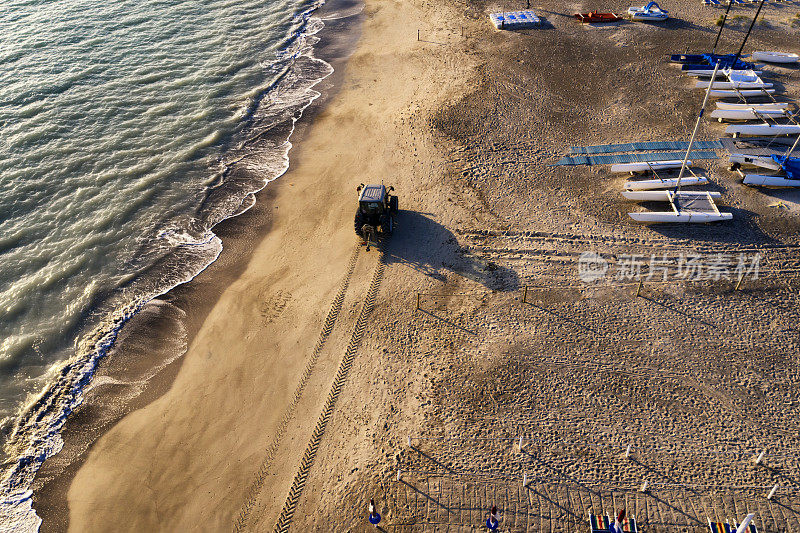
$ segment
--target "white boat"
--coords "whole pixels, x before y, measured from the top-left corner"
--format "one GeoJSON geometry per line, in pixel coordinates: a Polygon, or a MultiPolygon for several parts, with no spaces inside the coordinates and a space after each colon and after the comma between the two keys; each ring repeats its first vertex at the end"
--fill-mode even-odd
{"type": "Polygon", "coordinates": [[[693,191],[680,191],[676,193],[666,190],[658,190],[640,191],[626,190],[621,193],[627,199],[637,201],[663,201],[668,202],[672,200],[672,195],[676,195],[680,198],[689,198],[708,195],[713,199],[717,199],[721,197],[721,192],[693,191]]]}
{"type": "Polygon", "coordinates": [[[715,118],[720,121],[727,120],[750,120],[761,119],[764,117],[784,117],[789,115],[789,110],[759,110],[751,108],[746,108],[744,109],[719,109],[715,110],[710,114],[711,118],[715,118]]]}
{"type": "Polygon", "coordinates": [[[734,217],[731,213],[722,213],[717,210],[717,212],[693,212],[689,211],[649,212],[635,212],[629,213],[630,217],[639,222],[655,222],[666,223],[670,222],[679,223],[703,223],[730,220],[734,217]]]}
{"type": "MultiPolygon", "coordinates": [[[[710,78],[713,70],[704,68],[702,69],[694,69],[682,71],[685,74],[691,77],[706,78],[710,78]]],[[[764,72],[761,70],[752,70],[752,72],[757,75],[760,75],[764,72]]]]}
{"type": "Polygon", "coordinates": [[[800,58],[797,53],[786,53],[770,51],[757,51],[752,53],[753,60],[775,63],[796,63],[800,58]]]}
{"type": "Polygon", "coordinates": [[[787,110],[789,106],[789,103],[730,103],[717,101],[716,105],[718,109],[733,110],[750,109],[754,109],[758,111],[787,110]]]}
{"type": "Polygon", "coordinates": [[[731,153],[729,157],[730,163],[733,164],[752,166],[774,170],[780,170],[781,168],[779,164],[770,156],[759,156],[737,153],[731,153]]]}
{"type": "MultiPolygon", "coordinates": [[[[772,83],[763,82],[727,81],[713,81],[713,89],[748,89],[769,88],[774,87],[772,83]]],[[[709,81],[699,81],[695,84],[695,88],[707,89],[711,82],[709,81]]]]}
{"type": "Polygon", "coordinates": [[[727,126],[725,133],[731,134],[735,137],[741,135],[777,136],[782,135],[800,134],[800,125],[790,124],[772,124],[764,123],[762,124],[739,124],[727,126]]]}
{"type": "Polygon", "coordinates": [[[728,81],[717,81],[716,77],[713,81],[698,81],[694,87],[705,89],[711,85],[713,89],[749,89],[770,88],[774,84],[765,82],[752,70],[741,70],[725,69],[721,71],[723,75],[717,77],[724,77],[728,81]]]}
{"type": "Polygon", "coordinates": [[[775,89],[769,88],[762,89],[732,89],[728,90],[720,89],[713,89],[709,92],[711,96],[724,98],[729,97],[751,97],[762,96],[775,93],[775,89]]]}
{"type": "MultiPolygon", "coordinates": [[[[611,172],[629,172],[633,173],[638,172],[645,172],[655,170],[662,170],[680,168],[683,162],[680,160],[668,160],[664,161],[642,162],[615,164],[611,166],[611,172]]],[[[687,165],[691,165],[693,161],[687,161],[687,165]]]]}
{"type": "MultiPolygon", "coordinates": [[[[678,177],[671,178],[653,179],[634,181],[627,181],[624,185],[625,191],[637,191],[659,189],[670,189],[678,186],[678,177]]],[[[680,184],[683,186],[698,185],[703,185],[708,183],[707,177],[693,175],[680,178],[680,184]]]]}
{"type": "Polygon", "coordinates": [[[646,6],[638,7],[630,7],[627,12],[631,19],[635,21],[656,22],[665,21],[668,17],[668,11],[661,9],[655,1],[651,1],[646,6]]]}
{"type": "Polygon", "coordinates": [[[744,176],[743,183],[748,185],[770,187],[800,187],[800,180],[796,179],[791,179],[785,176],[750,174],[744,176]]]}

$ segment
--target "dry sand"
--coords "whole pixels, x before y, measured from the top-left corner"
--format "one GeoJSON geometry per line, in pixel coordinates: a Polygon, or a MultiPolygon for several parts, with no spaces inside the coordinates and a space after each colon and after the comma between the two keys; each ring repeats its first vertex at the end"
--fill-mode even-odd
{"type": "MultiPolygon", "coordinates": [[[[292,151],[292,170],[269,187],[264,233],[233,277],[220,276],[209,308],[163,393],[115,423],[67,473],[42,490],[41,507],[67,510],[44,527],[77,531],[271,530],[278,523],[297,531],[365,531],[365,502],[376,497],[388,531],[468,531],[479,526],[493,502],[502,509],[504,531],[583,531],[586,511],[611,512],[624,505],[651,531],[698,531],[707,516],[738,517],[753,510],[763,531],[800,530],[797,470],[800,449],[797,303],[797,195],[744,188],[720,161],[703,163],[735,222],[707,227],[643,227],[631,222],[618,192],[623,179],[596,167],[548,167],[571,146],[633,140],[686,140],[701,97],[665,60],[669,52],[709,47],[719,11],[691,2],[665,4],[675,19],[661,26],[623,23],[601,28],[578,25],[567,14],[612,6],[546,3],[533,6],[549,22],[546,29],[496,33],[485,16],[499,4],[367,0],[362,38],[339,79],[338,91],[292,151]],[[762,254],[762,266],[771,272],[733,292],[733,281],[647,283],[640,296],[627,278],[589,286],[577,281],[577,257],[591,249],[619,265],[626,255],[679,254],[762,254]],[[382,252],[359,247],[352,230],[356,184],[382,181],[395,187],[401,204],[397,233],[382,252]],[[748,458],[766,447],[770,469],[749,465],[748,458]],[[762,486],[783,485],[777,500],[766,501],[762,486]],[[653,486],[649,495],[635,492],[645,478],[653,486]],[[513,446],[521,434],[529,442],[521,454],[513,446]],[[793,209],[771,208],[777,196],[793,209]],[[626,444],[634,445],[632,458],[623,457],[626,444]],[[523,473],[534,482],[522,489],[523,473]]],[[[799,33],[786,24],[795,3],[765,9],[774,31],[758,30],[752,46],[785,48],[799,33]]],[[[797,70],[776,69],[794,97],[797,70]]],[[[701,133],[706,140],[721,136],[722,125],[707,123],[701,133]]],[[[743,36],[743,28],[725,34],[726,51],[743,36]]],[[[213,285],[213,271],[197,279],[213,285]]]]}

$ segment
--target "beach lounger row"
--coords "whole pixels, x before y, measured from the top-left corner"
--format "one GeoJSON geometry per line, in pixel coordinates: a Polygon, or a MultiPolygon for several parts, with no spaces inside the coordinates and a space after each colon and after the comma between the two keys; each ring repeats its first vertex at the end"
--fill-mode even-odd
{"type": "MultiPolygon", "coordinates": [[[[590,533],[610,533],[614,522],[607,513],[606,515],[596,515],[589,513],[590,533]]],[[[625,517],[622,522],[622,528],[624,533],[638,533],[638,530],[635,518],[631,517],[625,517]]]]}
{"type": "MultiPolygon", "coordinates": [[[[711,519],[708,519],[709,528],[712,533],[736,533],[738,526],[734,521],[733,525],[727,522],[712,522],[711,519]]],[[[751,522],[749,523],[746,531],[749,533],[758,533],[756,527],[754,523],[751,522]]]]}

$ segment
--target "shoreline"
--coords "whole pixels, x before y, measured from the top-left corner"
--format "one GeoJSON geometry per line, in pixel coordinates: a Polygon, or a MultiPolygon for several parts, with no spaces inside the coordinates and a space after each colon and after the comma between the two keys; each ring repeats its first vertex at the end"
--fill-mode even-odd
{"type": "MultiPolygon", "coordinates": [[[[551,501],[542,479],[609,479],[676,478],[683,483],[701,482],[708,473],[680,467],[658,474],[664,464],[642,453],[639,464],[589,453],[586,434],[620,440],[632,433],[658,436],[674,448],[689,434],[711,444],[755,423],[762,429],[746,434],[747,448],[772,446],[769,415],[794,428],[791,418],[760,400],[793,364],[786,310],[753,304],[756,291],[731,296],[722,286],[699,291],[677,282],[636,299],[619,287],[559,289],[559,284],[573,280],[580,251],[593,248],[605,254],[705,250],[730,253],[770,243],[771,261],[792,264],[791,236],[764,229],[797,222],[769,210],[769,199],[741,186],[715,162],[707,168],[738,217],[734,224],[684,229],[637,226],[624,220],[630,205],[619,199],[620,178],[598,167],[556,168],[547,166],[568,142],[588,144],[611,140],[682,138],[696,111],[697,97],[664,61],[645,61],[695,36],[678,20],[663,28],[629,23],[600,30],[578,26],[543,9],[555,29],[491,32],[480,2],[459,30],[448,24],[463,6],[367,1],[363,36],[343,74],[342,88],[315,117],[298,144],[291,170],[274,183],[260,213],[264,233],[207,307],[161,395],[122,418],[100,437],[64,487],[72,530],[107,530],[122,523],[132,530],[228,529],[266,530],[291,507],[296,531],[339,531],[365,528],[362,511],[373,496],[388,524],[445,523],[468,528],[496,498],[517,529],[562,521],[562,530],[573,525],[553,508],[536,513],[518,479],[536,470],[535,490],[551,501]],[[395,186],[402,202],[398,230],[382,255],[353,251],[352,211],[357,183],[380,180],[395,186]],[[544,448],[529,456],[507,446],[533,431],[544,440],[571,443],[561,451],[544,448]],[[508,481],[490,495],[454,478],[488,473],[508,481]],[[314,437],[322,406],[335,389],[338,401],[322,438],[314,437]],[[553,285],[522,306],[519,289],[535,280],[553,285]],[[357,350],[340,391],[330,384],[350,350],[357,350]],[[367,297],[382,263],[385,271],[373,309],[367,297]],[[569,64],[597,67],[569,71],[543,60],[554,54],[569,64]],[[770,320],[767,334],[752,327],[740,336],[739,319],[751,326],[770,320]],[[458,509],[454,514],[430,505],[430,495],[458,509]],[[294,505],[288,495],[298,479],[306,485],[294,505]],[[732,368],[747,374],[744,383],[729,383],[732,368]],[[313,450],[313,465],[304,467],[302,450],[313,450]],[[358,334],[362,310],[371,309],[367,325],[358,334]],[[638,81],[620,85],[617,68],[638,81]],[[414,294],[426,294],[421,308],[414,308],[414,294]],[[617,83],[621,93],[602,90],[617,83]],[[724,321],[734,309],[737,323],[724,321]],[[527,522],[517,519],[524,504],[527,522]],[[397,483],[398,468],[408,474],[397,483]]],[[[585,517],[586,505],[567,491],[556,506],[585,517]]],[[[736,483],[766,484],[767,473],[736,470],[736,483]]],[[[762,297],[797,302],[797,295],[771,288],[762,297]]],[[[700,6],[685,1],[680,9],[695,14],[700,6]]],[[[710,123],[703,136],[716,136],[720,127],[710,123]]],[[[736,466],[721,464],[720,477],[736,466]]],[[[656,513],[651,524],[667,523],[656,513]]]]}
{"type": "MultiPolygon", "coordinates": [[[[255,193],[252,206],[219,222],[209,230],[222,242],[223,248],[218,257],[189,281],[179,284],[142,305],[117,333],[117,339],[98,365],[92,383],[85,389],[83,403],[67,420],[61,433],[65,445],[59,453],[47,459],[37,473],[31,486],[33,507],[42,521],[40,531],[64,531],[68,528],[66,492],[72,479],[83,463],[94,442],[127,413],[145,406],[164,394],[180,369],[187,342],[191,341],[225,287],[243,271],[253,244],[269,232],[271,213],[275,207],[273,186],[288,170],[255,193]],[[130,381],[132,377],[127,359],[133,351],[135,356],[144,356],[140,344],[154,334],[167,346],[144,361],[137,361],[135,371],[143,367],[155,369],[155,373],[140,390],[131,394],[115,384],[130,381]],[[94,387],[112,389],[106,392],[96,392],[94,387]]],[[[313,36],[320,40],[313,45],[313,55],[331,66],[334,71],[311,88],[320,93],[303,111],[300,119],[295,122],[291,136],[292,148],[289,153],[290,163],[316,117],[338,90],[337,81],[343,75],[348,57],[357,40],[363,4],[352,0],[330,0],[314,11],[311,17],[322,19],[326,26],[313,36]]]]}

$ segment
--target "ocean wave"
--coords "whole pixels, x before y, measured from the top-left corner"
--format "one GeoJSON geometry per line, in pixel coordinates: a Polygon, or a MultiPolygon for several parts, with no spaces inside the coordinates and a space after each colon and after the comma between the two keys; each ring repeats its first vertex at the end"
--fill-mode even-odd
{"type": "MultiPolygon", "coordinates": [[[[67,419],[81,404],[100,362],[114,345],[124,325],[150,302],[176,286],[189,282],[217,259],[223,248],[223,243],[213,232],[214,226],[227,219],[241,214],[254,205],[256,193],[289,168],[290,137],[301,114],[321,94],[312,88],[333,72],[331,65],[313,56],[314,35],[324,27],[323,21],[311,15],[324,3],[319,0],[295,16],[293,36],[279,53],[275,62],[267,66],[268,70],[281,73],[278,79],[253,97],[242,114],[244,125],[238,139],[220,160],[216,177],[208,187],[187,227],[167,227],[160,232],[156,241],[141,243],[149,263],[110,295],[106,295],[94,306],[90,322],[96,325],[75,344],[72,358],[50,369],[50,384],[25,404],[18,417],[6,425],[4,474],[0,483],[0,520],[3,530],[21,532],[38,531],[41,521],[33,508],[30,487],[42,463],[60,451],[64,444],[60,434],[67,419]]],[[[202,140],[204,146],[217,141],[216,137],[202,140]]]]}

